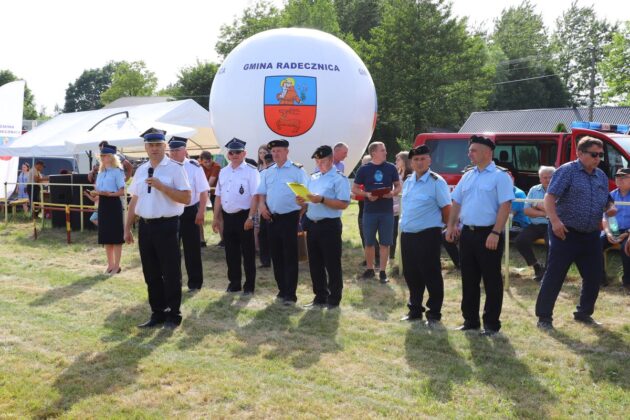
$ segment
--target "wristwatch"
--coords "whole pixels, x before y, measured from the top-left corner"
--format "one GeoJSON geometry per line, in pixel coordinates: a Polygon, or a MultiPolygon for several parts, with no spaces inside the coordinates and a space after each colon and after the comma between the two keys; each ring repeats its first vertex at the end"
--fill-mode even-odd
{"type": "Polygon", "coordinates": [[[249,220],[253,221],[254,219],[254,217],[252,216],[248,216],[247,220],[249,220]]]}

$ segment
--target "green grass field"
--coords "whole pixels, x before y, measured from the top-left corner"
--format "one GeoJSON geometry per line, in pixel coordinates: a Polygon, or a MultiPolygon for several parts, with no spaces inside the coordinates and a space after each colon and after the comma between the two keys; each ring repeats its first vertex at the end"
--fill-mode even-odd
{"type": "MultiPolygon", "coordinates": [[[[223,250],[213,246],[203,249],[205,284],[201,292],[183,301],[184,324],[178,329],[138,330],[135,325],[149,318],[149,309],[136,245],[123,247],[123,273],[110,278],[100,274],[105,266],[105,253],[96,243],[95,232],[73,233],[73,245],[65,244],[65,231],[47,228],[36,241],[32,239],[32,224],[18,219],[0,227],[0,418],[9,418],[363,418],[390,417],[399,418],[457,417],[484,418],[628,418],[630,411],[630,300],[618,283],[601,291],[594,316],[605,324],[597,328],[574,323],[571,316],[579,294],[579,280],[573,270],[556,305],[556,332],[546,333],[537,330],[533,310],[538,287],[514,250],[511,288],[505,294],[502,335],[489,339],[452,330],[460,324],[460,277],[444,259],[445,295],[442,329],[430,330],[421,324],[398,321],[406,312],[407,289],[403,279],[394,277],[388,285],[357,280],[362,258],[356,226],[356,205],[346,210],[344,234],[344,296],[340,310],[306,310],[273,304],[276,291],[270,269],[259,270],[256,295],[250,299],[223,293],[227,284],[223,250]]],[[[300,263],[299,304],[310,302],[312,295],[307,264],[300,263]]],[[[218,242],[207,226],[209,244],[218,242]]],[[[617,255],[612,262],[618,271],[617,255]]]]}

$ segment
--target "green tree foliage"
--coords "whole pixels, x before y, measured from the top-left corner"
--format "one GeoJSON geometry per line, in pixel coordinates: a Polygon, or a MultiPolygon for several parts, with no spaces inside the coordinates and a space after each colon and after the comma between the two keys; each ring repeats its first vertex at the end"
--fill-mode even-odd
{"type": "Polygon", "coordinates": [[[167,93],[179,99],[193,99],[207,110],[209,107],[209,94],[213,81],[218,69],[218,65],[214,63],[206,63],[198,61],[196,65],[181,69],[177,81],[167,93]]]}
{"type": "Polygon", "coordinates": [[[495,27],[490,39],[495,58],[503,56],[504,60],[496,62],[497,70],[493,89],[489,104],[490,109],[501,110],[558,107],[566,106],[568,102],[568,95],[560,79],[554,75],[555,70],[549,59],[550,55],[548,39],[541,14],[536,13],[534,6],[528,0],[524,0],[519,6],[504,9],[501,15],[495,22],[495,27]]]}
{"type": "Polygon", "coordinates": [[[621,105],[630,106],[630,21],[627,21],[624,28],[613,35],[611,44],[605,48],[605,55],[599,66],[604,80],[609,89],[604,95],[604,99],[621,105]]]}
{"type": "Polygon", "coordinates": [[[571,6],[561,17],[556,20],[556,31],[552,38],[552,45],[558,64],[558,72],[570,95],[570,99],[573,106],[583,106],[588,104],[592,94],[593,105],[601,103],[602,93],[604,87],[603,80],[597,66],[603,60],[605,48],[612,41],[612,35],[616,29],[616,25],[612,25],[602,19],[598,19],[593,6],[585,7],[578,7],[575,0],[571,6]]]}
{"type": "Polygon", "coordinates": [[[471,111],[484,108],[490,89],[490,81],[495,71],[488,64],[489,54],[481,37],[468,34],[465,21],[451,16],[450,3],[442,0],[388,0],[384,5],[381,24],[373,29],[370,43],[363,43],[359,52],[367,63],[376,85],[379,102],[379,122],[376,136],[386,141],[391,152],[399,150],[396,138],[412,139],[417,133],[436,127],[456,129],[469,115],[471,111]]]}
{"type": "Polygon", "coordinates": [[[261,0],[250,7],[246,8],[240,18],[235,18],[231,25],[222,25],[220,29],[219,40],[215,46],[215,49],[220,56],[224,58],[242,41],[257,33],[270,29],[281,27],[281,22],[280,11],[267,0],[261,0]]]}
{"type": "MultiPolygon", "coordinates": [[[[35,101],[34,96],[26,84],[25,89],[24,96],[23,119],[34,120],[38,118],[38,114],[36,110],[35,101]]],[[[21,79],[15,75],[9,70],[0,70],[0,86],[21,79]]]]}
{"type": "Polygon", "coordinates": [[[101,94],[111,87],[113,74],[116,70],[118,63],[110,62],[101,68],[85,70],[74,82],[69,84],[66,90],[65,101],[63,112],[75,112],[101,109],[105,105],[101,100],[101,94]]]}
{"type": "Polygon", "coordinates": [[[371,30],[379,25],[381,20],[384,0],[335,0],[334,3],[341,32],[347,34],[351,34],[356,39],[362,39],[369,40],[371,37],[371,30]]]}
{"type": "Polygon", "coordinates": [[[335,6],[331,0],[288,0],[284,9],[281,14],[281,25],[287,27],[301,27],[317,29],[336,35],[340,35],[341,33],[337,17],[335,6]]]}
{"type": "Polygon", "coordinates": [[[157,79],[154,73],[147,69],[144,61],[128,62],[124,61],[118,64],[112,78],[111,86],[101,94],[101,103],[108,104],[119,98],[131,96],[150,96],[154,94],[157,84],[157,79]]]}

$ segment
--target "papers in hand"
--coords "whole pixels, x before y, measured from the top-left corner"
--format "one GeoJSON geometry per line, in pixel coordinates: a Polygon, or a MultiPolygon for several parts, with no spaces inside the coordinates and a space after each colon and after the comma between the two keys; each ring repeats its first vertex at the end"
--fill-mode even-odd
{"type": "Polygon", "coordinates": [[[383,196],[392,192],[392,189],[390,188],[381,188],[375,190],[369,191],[370,194],[377,197],[382,198],[383,196]]]}
{"type": "Polygon", "coordinates": [[[309,190],[303,184],[294,182],[287,182],[287,184],[296,196],[300,196],[306,200],[308,200],[308,195],[311,194],[309,190]]]}

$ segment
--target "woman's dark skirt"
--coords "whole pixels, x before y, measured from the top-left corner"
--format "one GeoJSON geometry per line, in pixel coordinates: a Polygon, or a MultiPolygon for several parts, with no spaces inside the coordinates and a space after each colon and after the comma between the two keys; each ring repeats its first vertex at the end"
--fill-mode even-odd
{"type": "Polygon", "coordinates": [[[124,244],[123,210],[122,203],[120,197],[114,197],[100,196],[98,203],[98,243],[103,245],[108,244],[124,244]]]}

